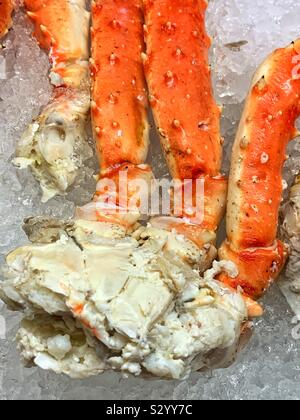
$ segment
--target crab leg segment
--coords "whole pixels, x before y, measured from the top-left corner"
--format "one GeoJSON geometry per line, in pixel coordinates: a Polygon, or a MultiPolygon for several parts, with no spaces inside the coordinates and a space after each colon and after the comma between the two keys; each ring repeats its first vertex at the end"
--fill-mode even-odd
{"type": "Polygon", "coordinates": [[[143,15],[140,1],[109,0],[93,1],[92,57],[93,101],[92,113],[94,132],[102,173],[117,165],[125,163],[141,164],[145,161],[148,149],[147,96],[142,64],[141,55],[144,50],[143,27],[143,15]]]}
{"type": "Polygon", "coordinates": [[[72,2],[64,0],[25,0],[25,5],[28,15],[35,25],[35,30],[34,34],[38,41],[40,46],[50,52],[50,59],[52,66],[51,76],[54,85],[73,87],[79,87],[83,80],[87,75],[85,70],[88,53],[87,32],[89,20],[89,15],[84,6],[85,2],[81,0],[77,0],[72,2]]]}
{"type": "MultiPolygon", "coordinates": [[[[205,13],[207,6],[207,2],[202,0],[144,0],[146,19],[145,33],[147,44],[147,54],[144,58],[146,72],[150,93],[150,99],[164,150],[173,178],[181,181],[203,179],[205,186],[205,201],[204,220],[201,224],[201,228],[211,230],[215,239],[215,232],[224,213],[224,207],[227,183],[225,178],[220,176],[222,155],[222,139],[220,133],[220,117],[221,111],[213,97],[208,55],[210,40],[205,29],[205,13]]],[[[201,229],[197,226],[181,225],[181,230],[185,231],[188,236],[201,243],[201,229]],[[200,238],[196,239],[194,233],[196,229],[200,238]]],[[[174,229],[174,224],[170,221],[170,228],[174,229]]],[[[185,220],[190,217],[184,213],[185,220]]]]}
{"type": "Polygon", "coordinates": [[[241,286],[247,294],[256,298],[262,295],[269,285],[278,275],[283,267],[287,257],[288,251],[285,245],[276,239],[278,224],[278,213],[283,191],[282,172],[283,165],[286,158],[286,148],[290,140],[296,137],[295,121],[300,116],[300,77],[299,72],[300,42],[299,40],[285,48],[277,50],[264,62],[255,75],[234,146],[230,179],[228,205],[227,228],[228,239],[220,251],[220,258],[234,261],[239,269],[239,276],[233,280],[223,276],[222,280],[236,287],[241,286]]]}
{"type": "Polygon", "coordinates": [[[87,143],[86,125],[90,104],[88,59],[89,55],[88,46],[88,38],[90,14],[86,11],[85,0],[24,0],[28,15],[35,25],[35,35],[41,47],[49,51],[49,57],[51,65],[50,79],[55,88],[52,101],[42,112],[38,118],[28,129],[18,145],[16,164],[22,167],[27,166],[31,167],[43,190],[45,201],[56,194],[65,192],[74,181],[78,171],[84,160],[91,156],[91,151],[87,143]]]}
{"type": "Polygon", "coordinates": [[[12,22],[11,18],[13,10],[14,9],[12,0],[1,0],[0,3],[0,39],[7,34],[8,31],[11,26],[12,22]]]}
{"type": "Polygon", "coordinates": [[[118,0],[101,0],[93,2],[92,11],[93,18],[92,39],[92,57],[91,61],[92,73],[92,122],[97,151],[101,168],[101,174],[94,202],[79,211],[79,215],[88,219],[116,223],[128,228],[138,220],[139,212],[129,210],[126,215],[130,203],[137,207],[139,199],[132,201],[139,187],[134,182],[142,179],[145,183],[145,193],[148,194],[152,175],[150,168],[144,164],[147,155],[149,142],[147,112],[147,95],[141,55],[144,50],[142,2],[137,0],[132,1],[118,0]],[[109,184],[115,186],[115,190],[108,193],[106,188],[109,184]]]}

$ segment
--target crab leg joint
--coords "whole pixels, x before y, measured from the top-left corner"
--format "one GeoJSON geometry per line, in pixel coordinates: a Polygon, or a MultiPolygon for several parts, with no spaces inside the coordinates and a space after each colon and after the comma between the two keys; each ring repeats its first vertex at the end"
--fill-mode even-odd
{"type": "Polygon", "coordinates": [[[155,225],[179,232],[189,238],[201,248],[210,244],[214,246],[218,226],[224,214],[227,189],[227,180],[221,174],[222,148],[222,140],[220,132],[220,121],[221,109],[214,101],[208,55],[210,41],[205,28],[205,17],[207,2],[202,0],[192,0],[158,1],[144,0],[145,16],[146,24],[144,28],[148,54],[144,55],[144,66],[150,92],[150,101],[164,152],[173,178],[183,182],[190,179],[194,184],[199,179],[204,182],[204,220],[200,223],[184,209],[182,221],[172,218],[154,221],[155,225]]]}

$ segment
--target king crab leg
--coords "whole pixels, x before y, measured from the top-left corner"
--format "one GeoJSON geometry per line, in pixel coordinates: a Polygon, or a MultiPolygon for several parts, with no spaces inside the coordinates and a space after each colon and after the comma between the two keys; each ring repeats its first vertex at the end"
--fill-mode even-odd
{"type": "Polygon", "coordinates": [[[215,245],[216,233],[219,224],[224,214],[227,188],[227,181],[221,174],[222,148],[222,140],[220,132],[220,120],[221,110],[214,100],[213,95],[208,56],[210,41],[205,29],[205,14],[208,2],[201,0],[178,0],[160,1],[144,0],[145,13],[146,17],[145,36],[147,43],[147,53],[144,57],[145,70],[150,92],[150,100],[172,177],[183,184],[187,179],[194,185],[198,179],[204,181],[204,217],[201,223],[194,223],[188,209],[184,209],[181,220],[170,218],[158,219],[153,222],[157,226],[162,224],[166,228],[182,233],[193,241],[201,248],[210,244],[215,245]]]}
{"type": "Polygon", "coordinates": [[[92,116],[94,133],[101,169],[104,174],[112,168],[125,163],[131,163],[135,165],[143,164],[147,156],[149,140],[149,127],[147,117],[147,94],[145,80],[141,63],[141,55],[144,50],[144,44],[142,28],[143,20],[143,14],[140,1],[131,1],[126,4],[121,0],[112,1],[93,1],[92,54],[91,63],[92,67],[93,91],[92,116]]]}
{"type": "Polygon", "coordinates": [[[297,65],[299,61],[300,47],[299,39],[287,47],[276,51],[261,65],[254,78],[237,135],[233,150],[227,209],[227,240],[220,249],[220,258],[232,261],[236,264],[239,270],[239,274],[234,280],[226,275],[221,275],[221,280],[235,288],[240,287],[245,294],[253,298],[259,298],[278,276],[282,269],[288,256],[288,247],[277,239],[278,217],[283,188],[282,173],[283,164],[286,159],[286,148],[289,142],[297,136],[298,132],[295,127],[295,122],[300,114],[300,79],[297,73],[297,65]]]}
{"type": "Polygon", "coordinates": [[[52,100],[39,116],[28,128],[18,144],[15,164],[22,168],[30,166],[44,193],[43,201],[47,201],[55,195],[65,193],[73,183],[84,161],[93,155],[87,140],[86,127],[90,106],[88,58],[89,58],[88,41],[90,15],[86,9],[85,0],[25,0],[24,4],[29,17],[35,25],[34,35],[42,48],[48,51],[51,65],[50,77],[54,90],[52,100]]]}
{"type": "Polygon", "coordinates": [[[14,8],[12,0],[1,0],[0,3],[0,39],[6,35],[8,31],[11,26],[12,22],[11,16],[14,8]]]}
{"type": "Polygon", "coordinates": [[[105,204],[102,197],[107,194],[99,187],[104,180],[111,181],[118,186],[121,173],[126,173],[128,182],[143,178],[149,186],[152,178],[151,168],[144,164],[147,156],[149,141],[149,128],[147,116],[147,101],[146,84],[143,71],[141,54],[144,50],[142,2],[138,0],[127,2],[120,0],[102,0],[92,2],[93,25],[92,30],[92,57],[91,61],[92,85],[92,121],[95,142],[101,168],[100,180],[94,202],[79,211],[80,216],[93,220],[114,222],[129,228],[140,218],[139,213],[127,215],[127,207],[135,191],[128,191],[128,185],[124,185],[129,199],[122,205],[122,191],[117,190],[116,211],[110,212],[99,210],[100,203],[105,204]],[[121,209],[126,212],[121,215],[121,209]]]}

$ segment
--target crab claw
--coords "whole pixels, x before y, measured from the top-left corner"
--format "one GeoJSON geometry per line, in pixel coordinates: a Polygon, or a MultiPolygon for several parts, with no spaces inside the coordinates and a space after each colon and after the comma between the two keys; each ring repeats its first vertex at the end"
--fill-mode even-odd
{"type": "Polygon", "coordinates": [[[88,143],[86,127],[90,104],[89,97],[83,94],[77,94],[69,98],[64,95],[56,98],[51,104],[44,109],[42,113],[27,129],[18,144],[16,155],[14,162],[18,167],[23,168],[30,166],[36,178],[40,183],[43,193],[43,201],[47,201],[58,193],[65,192],[74,181],[78,173],[78,169],[82,167],[84,161],[92,157],[92,151],[88,143]]]}

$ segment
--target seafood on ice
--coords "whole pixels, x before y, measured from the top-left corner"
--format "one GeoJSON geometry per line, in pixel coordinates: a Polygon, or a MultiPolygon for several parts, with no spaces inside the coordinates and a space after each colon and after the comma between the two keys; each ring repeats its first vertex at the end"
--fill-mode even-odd
{"type": "MultiPolygon", "coordinates": [[[[17,337],[20,350],[26,362],[76,378],[92,376],[109,369],[119,370],[127,374],[179,379],[187,377],[191,372],[225,365],[232,361],[249,329],[249,319],[263,312],[256,300],[280,272],[288,255],[288,247],[277,239],[278,213],[282,190],[281,172],[287,143],[295,136],[295,121],[299,114],[300,81],[293,77],[293,60],[299,50],[299,41],[272,54],[258,71],[253,82],[234,147],[228,194],[227,239],[219,251],[220,260],[216,261],[217,254],[216,241],[218,226],[226,211],[227,179],[221,174],[222,144],[220,129],[221,108],[214,102],[208,58],[210,42],[205,30],[206,0],[97,0],[92,3],[91,113],[94,138],[101,169],[96,193],[92,202],[78,209],[73,220],[65,221],[40,217],[27,219],[23,227],[31,243],[9,253],[0,288],[1,297],[12,308],[24,311],[25,316],[17,337]],[[195,196],[197,180],[204,184],[204,220],[197,220],[197,210],[183,208],[180,217],[174,203],[170,217],[156,217],[145,226],[139,225],[140,211],[139,179],[149,186],[154,177],[150,166],[145,164],[149,145],[148,92],[150,103],[169,167],[178,189],[183,189],[188,178],[195,196]],[[125,194],[119,182],[125,172],[127,181],[125,194]],[[104,185],[120,185],[111,193],[104,185]]],[[[59,69],[78,80],[78,55],[75,61],[64,61],[59,69]]],[[[72,93],[83,92],[72,84],[72,93]]],[[[73,32],[75,23],[70,19],[68,23],[73,32]]],[[[40,3],[27,1],[27,6],[40,3]]],[[[57,3],[44,1],[45,6],[57,3]]],[[[63,97],[70,91],[63,88],[63,97]]],[[[57,167],[51,167],[57,176],[57,167]]]]}
{"type": "Polygon", "coordinates": [[[92,156],[92,149],[88,143],[87,126],[90,104],[89,69],[89,32],[90,14],[86,9],[85,0],[25,0],[24,3],[28,16],[35,26],[34,34],[40,46],[48,51],[51,65],[50,79],[54,88],[51,101],[27,129],[18,144],[14,163],[21,168],[30,167],[34,175],[41,185],[45,202],[57,194],[63,194],[74,182],[77,175],[85,160],[92,156]]]}

